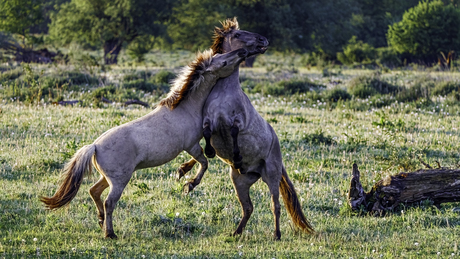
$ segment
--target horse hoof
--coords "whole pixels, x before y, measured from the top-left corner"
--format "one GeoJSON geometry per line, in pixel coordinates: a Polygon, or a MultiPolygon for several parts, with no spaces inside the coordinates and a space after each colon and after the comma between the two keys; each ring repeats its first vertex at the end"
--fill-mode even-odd
{"type": "Polygon", "coordinates": [[[205,150],[205,155],[209,158],[214,158],[216,154],[215,150],[212,146],[206,145],[205,150]]]}
{"type": "Polygon", "coordinates": [[[117,235],[113,233],[109,233],[111,234],[106,234],[105,238],[108,239],[118,239],[117,235]]]}
{"type": "Polygon", "coordinates": [[[175,176],[175,180],[178,181],[182,178],[185,174],[184,170],[182,168],[178,168],[178,169],[175,176]]]}
{"type": "Polygon", "coordinates": [[[185,185],[184,183],[183,190],[184,194],[186,195],[194,189],[194,187],[192,183],[188,182],[185,185]]]}

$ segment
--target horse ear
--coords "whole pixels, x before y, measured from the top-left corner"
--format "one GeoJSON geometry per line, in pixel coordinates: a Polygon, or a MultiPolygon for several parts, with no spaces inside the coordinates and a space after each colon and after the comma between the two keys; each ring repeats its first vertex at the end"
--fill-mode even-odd
{"type": "Polygon", "coordinates": [[[239,30],[239,26],[236,15],[233,19],[234,26],[236,30],[239,30]]]}

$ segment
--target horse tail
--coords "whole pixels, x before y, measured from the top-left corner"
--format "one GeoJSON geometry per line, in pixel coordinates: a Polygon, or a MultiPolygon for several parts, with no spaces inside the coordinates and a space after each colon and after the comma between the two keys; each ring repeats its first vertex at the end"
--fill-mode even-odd
{"type": "Polygon", "coordinates": [[[64,172],[61,176],[61,183],[59,187],[54,196],[50,197],[41,197],[40,201],[44,203],[46,208],[50,210],[58,209],[70,203],[72,199],[76,196],[82,182],[84,176],[88,173],[92,173],[92,158],[95,152],[95,144],[90,144],[92,145],[87,145],[81,148],[64,167],[64,172]]]}
{"type": "Polygon", "coordinates": [[[307,233],[311,234],[315,232],[313,228],[308,221],[302,211],[300,201],[299,203],[298,197],[295,190],[293,185],[288,176],[283,165],[282,178],[280,182],[280,189],[282,197],[284,201],[285,206],[293,221],[295,225],[307,233]]]}

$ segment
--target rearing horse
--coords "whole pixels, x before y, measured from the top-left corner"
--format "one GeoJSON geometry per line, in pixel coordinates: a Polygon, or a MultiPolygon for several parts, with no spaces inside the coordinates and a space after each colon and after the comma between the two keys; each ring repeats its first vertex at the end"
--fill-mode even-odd
{"type": "MultiPolygon", "coordinates": [[[[279,195],[281,191],[285,206],[296,226],[308,233],[315,232],[304,215],[294,187],[287,174],[284,166],[278,138],[274,130],[257,112],[246,95],[242,90],[239,81],[239,71],[237,67],[233,74],[225,78],[218,80],[206,101],[204,108],[203,132],[206,143],[205,152],[208,157],[216,155],[231,167],[230,175],[243,211],[243,216],[234,234],[241,234],[253,211],[253,206],[249,194],[250,187],[260,178],[268,185],[271,195],[275,225],[275,238],[280,239],[281,235],[279,226],[280,210],[279,195]]],[[[212,49],[218,53],[227,53],[241,47],[258,49],[262,53],[268,48],[268,42],[266,38],[257,34],[240,30],[236,18],[232,20],[229,19],[222,23],[223,28],[215,28],[215,41],[212,49]]],[[[201,180],[202,175],[200,171],[195,177],[184,186],[186,192],[192,190],[199,182],[194,179],[201,180]]],[[[192,167],[195,162],[189,161],[181,166],[179,170],[179,177],[192,167]]]]}
{"type": "Polygon", "coordinates": [[[193,157],[194,161],[200,163],[199,174],[203,174],[207,168],[208,163],[199,144],[202,134],[202,111],[206,98],[218,79],[232,74],[235,68],[249,55],[256,54],[245,49],[239,49],[226,54],[217,54],[213,57],[214,52],[210,50],[198,55],[195,61],[185,68],[174,82],[172,89],[166,98],[162,100],[157,108],[148,114],[140,118],[109,130],[101,135],[93,144],[87,145],[79,150],[65,167],[62,177],[62,182],[53,197],[42,197],[41,200],[48,209],[54,210],[66,205],[76,196],[84,175],[91,172],[93,165],[101,175],[99,181],[90,188],[90,194],[98,209],[99,224],[105,231],[105,238],[117,238],[113,229],[112,214],[116,204],[135,170],[161,165],[173,159],[181,152],[185,150],[193,157]],[[101,199],[101,194],[107,187],[111,187],[104,204],[101,199]]]}

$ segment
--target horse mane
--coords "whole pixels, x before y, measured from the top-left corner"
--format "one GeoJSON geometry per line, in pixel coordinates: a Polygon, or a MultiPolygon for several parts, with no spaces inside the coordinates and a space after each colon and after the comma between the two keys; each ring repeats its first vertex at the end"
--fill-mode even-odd
{"type": "Polygon", "coordinates": [[[223,52],[223,48],[222,46],[225,38],[227,34],[231,32],[233,30],[240,30],[239,25],[236,17],[232,18],[234,19],[228,19],[222,22],[221,21],[222,27],[222,28],[215,27],[214,32],[214,37],[213,35],[214,42],[210,49],[212,49],[214,53],[218,53],[222,54],[223,52]]]}
{"type": "Polygon", "coordinates": [[[188,94],[197,88],[201,84],[204,79],[203,74],[208,67],[211,63],[214,53],[211,49],[203,52],[198,52],[195,60],[188,65],[183,68],[177,77],[173,80],[171,84],[172,86],[170,91],[166,97],[160,101],[159,106],[166,106],[172,110],[178,106],[180,102],[186,98],[188,94]]]}

